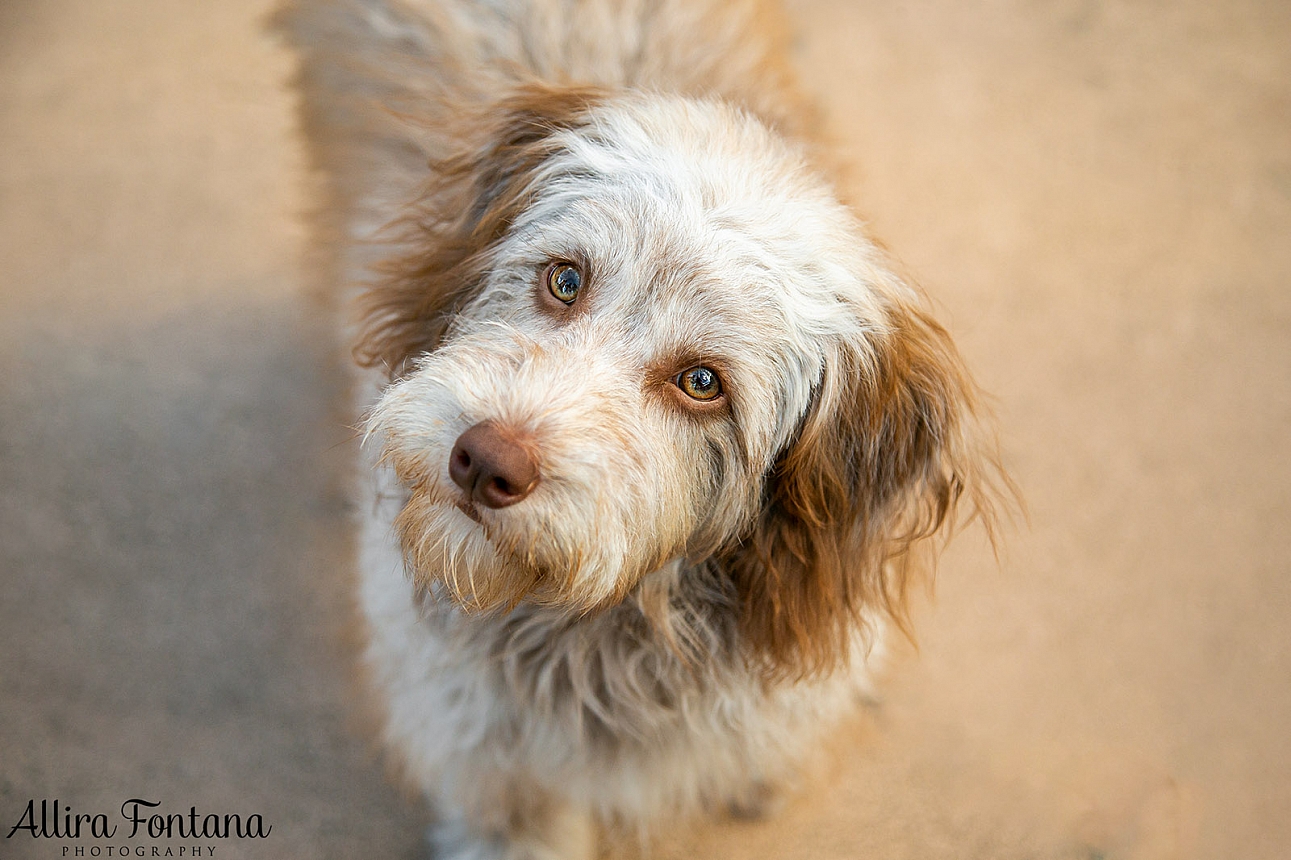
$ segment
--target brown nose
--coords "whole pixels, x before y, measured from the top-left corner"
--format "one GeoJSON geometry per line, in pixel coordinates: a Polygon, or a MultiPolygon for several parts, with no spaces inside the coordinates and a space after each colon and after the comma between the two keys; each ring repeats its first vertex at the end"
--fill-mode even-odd
{"type": "Polygon", "coordinates": [[[502,508],[523,500],[538,482],[540,475],[537,465],[532,456],[512,438],[505,436],[493,422],[482,422],[471,427],[458,438],[450,455],[449,470],[451,478],[473,501],[490,508],[502,508]]]}

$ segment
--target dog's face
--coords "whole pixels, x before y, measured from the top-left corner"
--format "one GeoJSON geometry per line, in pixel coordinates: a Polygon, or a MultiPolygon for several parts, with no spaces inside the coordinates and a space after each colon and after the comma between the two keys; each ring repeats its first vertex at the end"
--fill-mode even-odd
{"type": "Polygon", "coordinates": [[[912,295],[886,270],[850,215],[792,151],[758,122],[717,103],[534,90],[496,109],[500,118],[468,152],[437,166],[426,203],[413,216],[409,249],[369,300],[368,356],[391,367],[394,377],[368,424],[410,497],[396,525],[415,581],[444,583],[463,605],[488,611],[526,600],[584,611],[619,600],[645,575],[678,557],[720,566],[738,583],[750,638],[773,659],[811,659],[856,610],[895,596],[883,563],[918,533],[938,526],[960,490],[959,423],[970,393],[945,334],[914,309],[912,295]]]}

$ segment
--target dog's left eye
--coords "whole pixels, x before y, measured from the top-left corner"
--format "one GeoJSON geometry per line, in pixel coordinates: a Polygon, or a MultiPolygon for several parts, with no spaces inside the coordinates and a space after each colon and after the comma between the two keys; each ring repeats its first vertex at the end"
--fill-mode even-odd
{"type": "Polygon", "coordinates": [[[561,262],[549,266],[546,273],[547,288],[553,296],[568,306],[573,303],[581,287],[581,273],[573,264],[561,262]]]}
{"type": "Polygon", "coordinates": [[[697,366],[688,369],[679,374],[675,381],[679,388],[690,397],[699,401],[712,401],[722,394],[722,388],[719,376],[709,367],[697,366]]]}

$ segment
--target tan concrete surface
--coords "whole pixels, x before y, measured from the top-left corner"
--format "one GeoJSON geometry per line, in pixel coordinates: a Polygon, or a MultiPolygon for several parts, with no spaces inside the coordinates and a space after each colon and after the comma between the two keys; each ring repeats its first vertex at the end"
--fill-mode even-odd
{"type": "MultiPolygon", "coordinates": [[[[821,783],[768,822],[683,828],[653,854],[665,858],[1270,858],[1291,857],[1291,5],[1280,2],[795,1],[803,70],[854,173],[853,190],[877,232],[933,296],[996,404],[1007,459],[1029,505],[1030,523],[1007,528],[999,566],[974,534],[946,552],[935,596],[916,611],[920,650],[898,659],[881,706],[838,740],[821,783]]],[[[333,334],[299,275],[306,179],[285,83],[292,59],[262,32],[262,0],[0,3],[0,858],[58,858],[63,848],[124,843],[4,837],[33,797],[114,816],[130,796],[162,801],[165,812],[261,813],[274,829],[265,841],[218,841],[216,858],[420,857],[421,810],[392,791],[356,720],[345,624],[349,570],[343,471],[352,452],[335,397],[341,383],[333,334]]]]}

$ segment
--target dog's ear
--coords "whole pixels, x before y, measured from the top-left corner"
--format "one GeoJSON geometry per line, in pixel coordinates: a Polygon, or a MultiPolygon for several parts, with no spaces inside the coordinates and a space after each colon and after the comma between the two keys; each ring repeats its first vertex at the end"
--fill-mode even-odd
{"type": "Polygon", "coordinates": [[[905,629],[905,597],[913,545],[952,524],[956,507],[966,493],[989,519],[980,477],[986,464],[972,441],[975,390],[946,331],[911,303],[891,307],[888,327],[863,343],[839,343],[826,358],[823,375],[795,440],[780,456],[767,482],[763,508],[751,534],[722,560],[735,581],[741,599],[742,631],[753,655],[770,675],[802,677],[826,671],[848,658],[854,624],[884,612],[905,629]]]}
{"type": "Polygon", "coordinates": [[[412,359],[437,347],[450,321],[481,284],[492,262],[491,255],[518,215],[534,199],[534,174],[558,149],[556,133],[580,125],[602,95],[595,89],[528,85],[486,108],[463,105],[455,114],[463,129],[452,138],[466,143],[456,151],[431,161],[419,197],[390,228],[400,251],[376,267],[384,280],[360,298],[364,325],[354,354],[362,365],[386,367],[393,377],[404,371],[412,359]]]}
{"type": "Polygon", "coordinates": [[[488,253],[526,201],[530,175],[552,152],[552,134],[580,123],[602,94],[594,89],[522,83],[519,69],[483,68],[468,60],[481,46],[459,43],[449,36],[459,31],[450,11],[430,3],[412,13],[396,4],[374,4],[343,0],[324,4],[287,0],[272,24],[301,54],[296,84],[303,96],[300,107],[310,154],[323,179],[314,233],[324,238],[318,261],[335,270],[328,280],[348,283],[381,278],[359,297],[361,320],[354,354],[361,364],[386,368],[392,376],[400,374],[417,355],[433,349],[444,333],[447,320],[477,286],[487,266],[488,253]]]}

